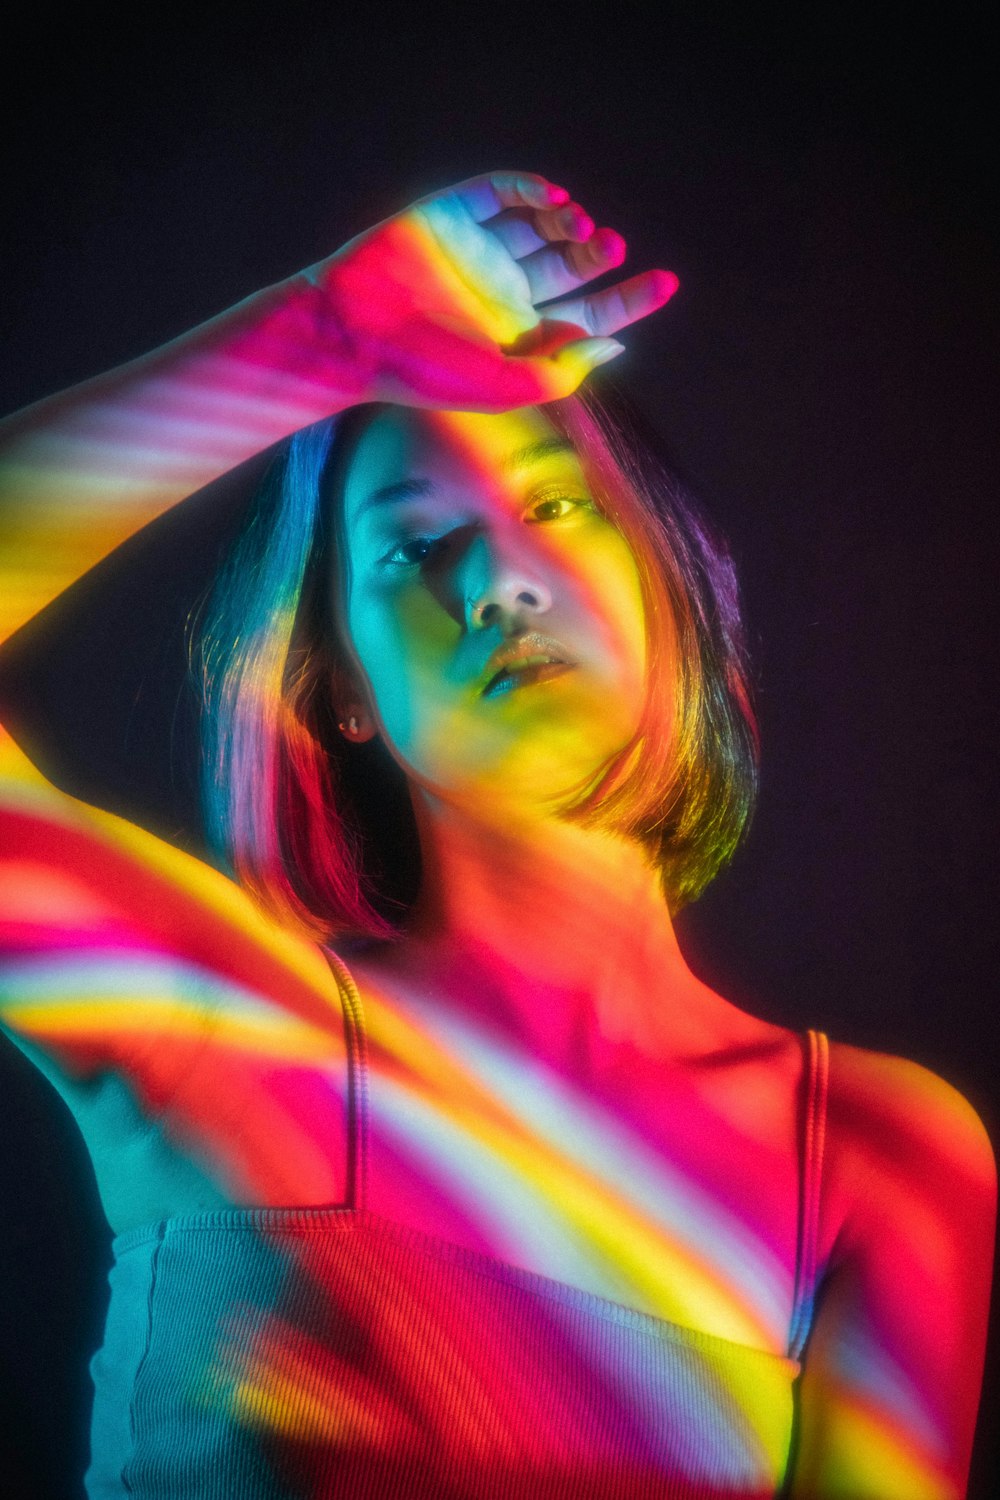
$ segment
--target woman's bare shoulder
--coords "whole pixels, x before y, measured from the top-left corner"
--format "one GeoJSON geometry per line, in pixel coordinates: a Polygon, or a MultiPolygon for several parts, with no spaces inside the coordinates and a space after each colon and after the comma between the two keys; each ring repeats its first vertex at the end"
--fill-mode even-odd
{"type": "Polygon", "coordinates": [[[935,1212],[946,1205],[956,1219],[990,1220],[996,1209],[996,1170],[993,1149],[984,1123],[971,1103],[958,1089],[931,1069],[908,1059],[839,1042],[830,1043],[829,1087],[825,1135],[825,1192],[829,1217],[839,1219],[842,1233],[852,1224],[874,1222],[904,1206],[911,1215],[921,1205],[935,1212]]]}
{"type": "Polygon", "coordinates": [[[840,1132],[845,1140],[869,1143],[871,1148],[892,1153],[896,1139],[912,1143],[946,1141],[969,1159],[993,1157],[985,1125],[967,1098],[953,1085],[926,1066],[902,1057],[832,1040],[830,1049],[828,1121],[832,1129],[840,1132]]]}
{"type": "MultiPolygon", "coordinates": [[[[896,1156],[911,1158],[914,1151],[933,1148],[991,1174],[993,1167],[993,1153],[986,1127],[970,1101],[953,1085],[928,1067],[906,1058],[823,1037],[819,1044],[827,1058],[825,1126],[826,1150],[844,1157],[857,1156],[872,1165],[881,1160],[887,1167],[896,1156]]],[[[718,1055],[733,1064],[777,1069],[792,1076],[809,1049],[809,1037],[819,1038],[819,1032],[800,1033],[727,1005],[725,1041],[718,1055]]]]}

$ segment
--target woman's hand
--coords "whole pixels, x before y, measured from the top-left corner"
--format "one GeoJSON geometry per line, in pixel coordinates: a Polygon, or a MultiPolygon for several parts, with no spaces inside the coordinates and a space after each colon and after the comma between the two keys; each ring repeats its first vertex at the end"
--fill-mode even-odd
{"type": "Polygon", "coordinates": [[[608,336],[661,307],[677,288],[676,276],[652,270],[588,295],[586,284],[622,263],[626,244],[614,230],[600,229],[566,191],[533,174],[498,172],[471,179],[425,198],[349,242],[343,249],[288,282],[309,304],[315,359],[328,361],[331,387],[351,390],[355,400],[381,400],[422,407],[499,411],[569,395],[593,367],[614,357],[623,347],[608,336]]]}
{"type": "Polygon", "coordinates": [[[0,527],[9,537],[0,584],[0,640],[133,532],[174,503],[292,433],[363,401],[380,400],[427,407],[494,412],[547,401],[573,392],[591,368],[621,351],[610,335],[661,306],[676,288],[676,277],[654,270],[588,295],[586,285],[624,260],[622,237],[594,224],[566,192],[531,174],[493,173],[433,194],[354,239],[332,257],[259,292],[151,353],[23,410],[0,424],[0,527]]]}

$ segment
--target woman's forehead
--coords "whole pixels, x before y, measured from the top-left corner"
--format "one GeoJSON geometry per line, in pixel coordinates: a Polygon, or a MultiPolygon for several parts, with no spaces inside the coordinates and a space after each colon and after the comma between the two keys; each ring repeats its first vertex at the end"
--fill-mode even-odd
{"type": "Polygon", "coordinates": [[[398,407],[382,410],[364,430],[347,472],[345,498],[349,515],[386,489],[408,481],[428,481],[435,486],[490,480],[547,458],[575,459],[574,449],[537,407],[499,414],[433,412],[398,407]]]}

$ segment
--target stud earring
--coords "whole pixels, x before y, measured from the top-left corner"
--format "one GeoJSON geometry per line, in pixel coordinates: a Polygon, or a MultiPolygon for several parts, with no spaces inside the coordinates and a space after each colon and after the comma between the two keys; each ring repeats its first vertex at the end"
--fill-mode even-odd
{"type": "Polygon", "coordinates": [[[359,725],[357,717],[351,714],[346,724],[342,721],[338,723],[338,727],[342,732],[354,735],[358,734],[359,725]]]}

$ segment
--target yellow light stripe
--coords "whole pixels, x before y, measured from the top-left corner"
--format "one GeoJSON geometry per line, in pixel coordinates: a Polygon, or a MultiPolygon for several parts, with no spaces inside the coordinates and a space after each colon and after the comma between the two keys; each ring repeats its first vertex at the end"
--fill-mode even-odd
{"type": "Polygon", "coordinates": [[[289,1016],[242,1016],[205,1010],[171,999],[150,999],[147,993],[133,999],[97,999],[87,996],[79,1001],[16,1005],[7,1012],[7,1024],[22,1034],[54,1040],[93,1039],[112,1051],[117,1040],[136,1036],[173,1035],[179,1038],[206,1038],[239,1051],[276,1060],[339,1062],[346,1056],[342,1032],[325,1031],[289,1016]]]}
{"type": "Polygon", "coordinates": [[[440,1114],[514,1170],[601,1256],[630,1281],[656,1315],[668,1321],[702,1321],[734,1341],[781,1354],[785,1346],[776,1347],[775,1330],[734,1292],[728,1281],[679,1241],[667,1242],[663,1230],[610,1188],[588,1176],[579,1165],[556,1148],[538,1140],[510,1109],[485,1095],[479,1082],[434,1040],[374,996],[367,997],[366,1028],[369,1039],[408,1062],[399,1084],[424,1104],[431,1098],[440,1114]]]}

